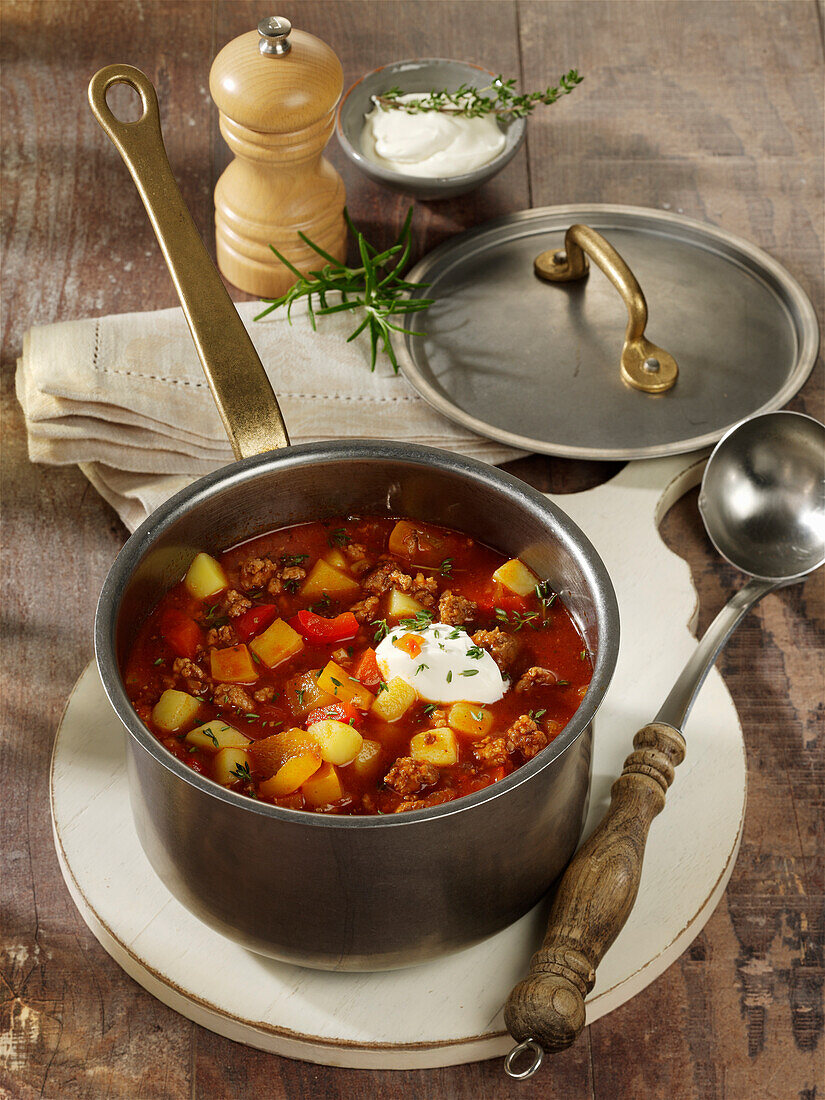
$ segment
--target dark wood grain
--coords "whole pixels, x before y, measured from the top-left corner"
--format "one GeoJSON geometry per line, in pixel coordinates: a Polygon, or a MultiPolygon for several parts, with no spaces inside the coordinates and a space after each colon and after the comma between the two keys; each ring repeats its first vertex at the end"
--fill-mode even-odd
{"type": "MultiPolygon", "coordinates": [[[[51,841],[46,773],[54,730],[70,687],[90,656],[95,596],[126,531],[76,470],[36,467],[27,462],[24,426],[13,396],[13,370],[29,326],[80,316],[171,306],[176,300],[134,186],[89,114],[84,89],[94,70],[117,59],[136,64],[157,84],[169,157],[199,228],[213,249],[211,191],[227,157],[207,89],[209,62],[218,48],[267,13],[245,0],[85,0],[74,4],[4,0],[2,17],[2,333],[2,647],[0,844],[0,1092],[13,1097],[270,1097],[561,1098],[572,1100],[813,1099],[823,1093],[823,951],[825,915],[823,712],[825,585],[821,576],[765,600],[733,637],[719,662],[740,714],[748,750],[749,798],[742,851],[723,901],[689,950],[642,994],[586,1030],[580,1041],[522,1086],[506,1081],[499,1061],[414,1073],[346,1071],[275,1058],[211,1035],[153,1000],[108,958],[79,918],[61,879],[51,841]]],[[[324,39],[341,55],[347,81],[386,61],[430,52],[475,61],[536,87],[576,64],[587,76],[575,95],[530,120],[525,148],[499,177],[467,198],[417,206],[417,255],[455,232],[512,209],[578,200],[634,203],[685,212],[743,234],[789,266],[823,313],[823,7],[810,0],[645,0],[521,2],[506,0],[304,0],[287,15],[324,39]]],[[[690,563],[700,599],[700,628],[706,625],[741,579],[714,554],[703,533],[693,493],[673,508],[662,529],[668,545],[690,563]]],[[[357,174],[332,141],[328,155],[344,177],[353,216],[381,243],[391,239],[408,203],[357,174]]],[[[561,493],[597,484],[618,467],[533,457],[510,466],[534,485],[561,493]]],[[[822,364],[791,406],[823,416],[822,364]]],[[[652,713],[667,685],[650,685],[652,713]]]]}

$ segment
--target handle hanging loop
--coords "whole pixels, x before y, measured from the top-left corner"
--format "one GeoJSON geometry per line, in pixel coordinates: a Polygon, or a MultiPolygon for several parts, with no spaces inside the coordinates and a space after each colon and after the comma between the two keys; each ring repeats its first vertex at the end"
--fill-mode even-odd
{"type": "Polygon", "coordinates": [[[543,1061],[544,1051],[540,1044],[532,1038],[528,1038],[513,1048],[505,1058],[504,1063],[505,1073],[514,1080],[525,1080],[533,1076],[539,1069],[543,1061]],[[514,1065],[521,1055],[529,1051],[532,1059],[519,1070],[514,1069],[514,1065]]]}

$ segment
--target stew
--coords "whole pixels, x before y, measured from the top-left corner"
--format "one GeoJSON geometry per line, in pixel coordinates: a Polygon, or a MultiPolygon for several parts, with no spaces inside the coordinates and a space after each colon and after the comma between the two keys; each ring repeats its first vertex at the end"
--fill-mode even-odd
{"type": "Polygon", "coordinates": [[[519,559],[510,559],[460,532],[407,519],[348,517],[284,528],[231,548],[217,557],[198,553],[182,581],[166,594],[139,629],[124,664],[125,685],[137,714],[169,751],[195,771],[235,791],[282,807],[340,814],[387,814],[441,804],[490,785],[540,753],[568,723],[585,694],[593,672],[590,653],[557,595],[519,559]]]}

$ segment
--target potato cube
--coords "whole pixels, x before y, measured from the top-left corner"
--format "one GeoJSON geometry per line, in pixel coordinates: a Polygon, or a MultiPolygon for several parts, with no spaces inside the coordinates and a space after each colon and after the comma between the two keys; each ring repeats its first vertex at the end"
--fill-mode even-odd
{"type": "Polygon", "coordinates": [[[202,600],[215,595],[228,587],[228,579],[221,565],[212,556],[202,552],[197,554],[191,564],[184,580],[185,586],[192,596],[202,600]]]}
{"type": "Polygon", "coordinates": [[[342,784],[335,767],[326,761],[311,777],[302,784],[301,791],[307,803],[316,808],[330,804],[342,798],[344,793],[342,784]]]}
{"type": "Polygon", "coordinates": [[[351,576],[334,567],[324,560],[320,558],[313,566],[300,590],[301,596],[305,599],[317,599],[327,593],[332,599],[353,599],[360,594],[360,587],[357,581],[351,576]]]}
{"type": "Polygon", "coordinates": [[[318,744],[322,759],[332,764],[341,765],[349,764],[358,755],[363,743],[362,735],[350,725],[336,720],[322,720],[312,724],[307,732],[318,744]]]}
{"type": "Polygon", "coordinates": [[[266,778],[273,776],[287,760],[293,757],[309,753],[321,758],[318,742],[307,731],[297,727],[293,727],[249,744],[249,753],[255,775],[266,778]]]}
{"type": "Polygon", "coordinates": [[[424,610],[423,605],[418,601],[406,594],[396,589],[392,589],[389,596],[387,614],[388,619],[396,620],[409,617],[414,617],[419,611],[424,610]]]}
{"type": "Polygon", "coordinates": [[[384,759],[382,746],[380,742],[365,739],[357,756],[347,767],[347,776],[354,774],[360,781],[365,782],[373,780],[380,773],[384,759]]]}
{"type": "Polygon", "coordinates": [[[391,723],[399,720],[416,700],[417,694],[413,687],[400,677],[394,677],[387,685],[385,690],[379,692],[371,708],[371,713],[385,721],[391,723]]]}
{"type": "Polygon", "coordinates": [[[494,724],[494,718],[491,712],[480,705],[460,702],[453,705],[448,712],[447,720],[450,727],[472,738],[481,738],[489,734],[494,724]]]}
{"type": "Polygon", "coordinates": [[[227,786],[246,778],[250,765],[248,754],[242,749],[238,747],[227,747],[222,749],[215,755],[213,763],[213,775],[217,782],[227,786]]]}
{"type": "Polygon", "coordinates": [[[298,790],[321,766],[321,758],[313,753],[305,753],[289,759],[281,766],[274,776],[258,784],[258,790],[264,797],[275,798],[282,798],[298,790]]]}
{"type": "Polygon", "coordinates": [[[276,619],[266,630],[251,641],[249,647],[255,655],[270,668],[276,667],[303,650],[304,644],[301,635],[282,619],[276,619]]]}
{"type": "Polygon", "coordinates": [[[166,689],[152,710],[152,718],[155,725],[165,732],[175,732],[191,722],[195,717],[201,705],[200,700],[185,692],[173,689],[166,689]]]}
{"type": "Polygon", "coordinates": [[[334,568],[340,571],[347,572],[349,569],[349,562],[345,555],[338,548],[332,548],[323,554],[323,559],[334,568]]]}
{"type": "Polygon", "coordinates": [[[493,574],[493,579],[514,593],[523,597],[532,593],[539,582],[539,578],[522,562],[518,559],[511,559],[498,568],[493,574]]]}
{"type": "Polygon", "coordinates": [[[439,727],[434,729],[422,731],[410,739],[410,755],[414,759],[426,762],[441,767],[452,766],[458,762],[459,750],[455,733],[448,727],[439,727]]]}
{"type": "Polygon", "coordinates": [[[336,699],[350,702],[361,710],[368,711],[374,700],[374,695],[358,681],[352,677],[334,662],[330,661],[322,671],[317,681],[317,686],[323,690],[335,696],[336,699]]]}
{"type": "Polygon", "coordinates": [[[251,740],[221,719],[214,719],[190,731],[185,738],[185,743],[212,753],[217,753],[221,750],[228,747],[245,747],[251,740]]]}
{"type": "Polygon", "coordinates": [[[440,564],[444,557],[445,541],[441,536],[421,525],[405,520],[399,520],[389,536],[388,547],[390,553],[407,558],[414,564],[432,566],[440,564]]]}
{"type": "Polygon", "coordinates": [[[317,683],[321,669],[306,672],[292,678],[285,685],[284,694],[286,703],[293,715],[301,718],[311,710],[318,707],[330,705],[335,702],[335,697],[320,688],[317,683]]]}
{"type": "Polygon", "coordinates": [[[258,679],[258,671],[246,644],[239,644],[229,648],[211,650],[210,655],[211,677],[218,682],[242,683],[252,683],[258,679]]]}

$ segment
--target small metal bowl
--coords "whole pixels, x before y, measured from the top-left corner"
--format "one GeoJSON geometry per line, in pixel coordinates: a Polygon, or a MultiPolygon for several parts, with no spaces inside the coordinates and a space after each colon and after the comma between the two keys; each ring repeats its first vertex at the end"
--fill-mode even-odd
{"type": "Polygon", "coordinates": [[[376,182],[421,200],[444,199],[466,194],[491,179],[509,163],[524,141],[526,122],[524,118],[501,124],[506,137],[505,147],[497,157],[471,172],[456,176],[432,178],[409,175],[382,167],[367,158],[360,149],[365,117],[373,107],[371,97],[395,86],[401,86],[405,92],[426,92],[434,89],[454,91],[464,84],[482,87],[495,77],[494,73],[474,64],[450,59],[428,58],[398,61],[369,72],[350,87],[343,97],[339,106],[337,120],[338,139],[346,155],[365,174],[376,182]]]}

